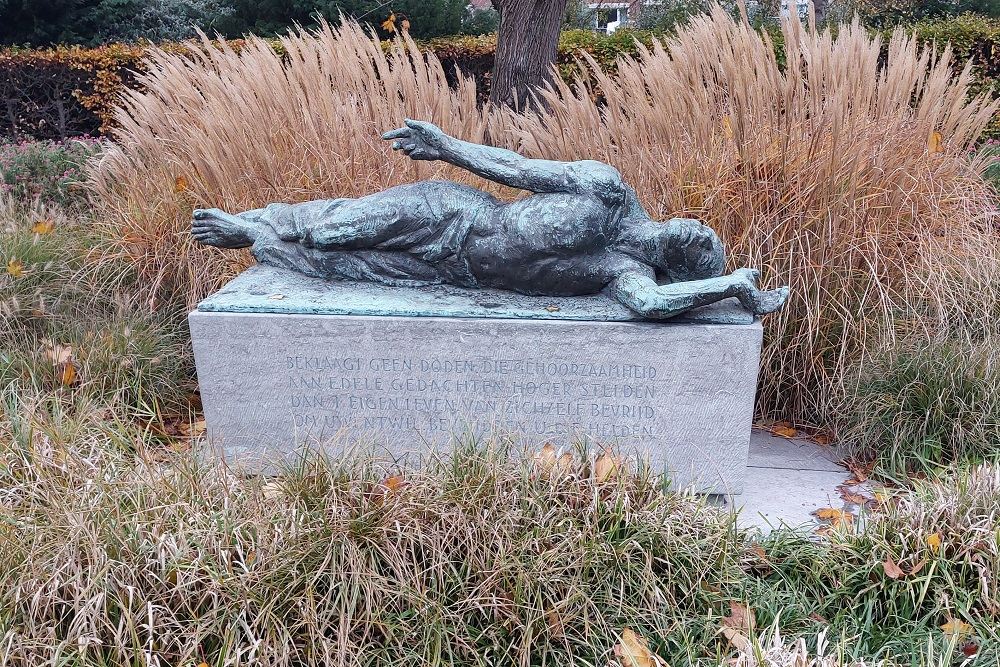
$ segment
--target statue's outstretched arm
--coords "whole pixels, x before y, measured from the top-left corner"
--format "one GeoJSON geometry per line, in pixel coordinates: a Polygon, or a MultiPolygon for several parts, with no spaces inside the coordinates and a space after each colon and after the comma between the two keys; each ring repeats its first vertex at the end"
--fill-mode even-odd
{"type": "Polygon", "coordinates": [[[608,164],[590,160],[564,162],[526,158],[509,150],[466,142],[450,136],[431,123],[407,119],[404,127],[385,133],[383,139],[394,140],[393,147],[416,160],[443,160],[497,183],[537,193],[581,193],[596,194],[609,203],[619,203],[631,194],[631,190],[625,185],[619,172],[608,164]]]}
{"type": "Polygon", "coordinates": [[[779,310],[785,302],[789,293],[787,287],[763,292],[757,287],[758,271],[750,269],[740,269],[729,275],[709,279],[660,285],[649,275],[638,272],[632,272],[621,275],[612,283],[611,290],[616,299],[641,316],[651,319],[666,319],[695,308],[733,297],[737,298],[748,311],[758,316],[779,310]]]}

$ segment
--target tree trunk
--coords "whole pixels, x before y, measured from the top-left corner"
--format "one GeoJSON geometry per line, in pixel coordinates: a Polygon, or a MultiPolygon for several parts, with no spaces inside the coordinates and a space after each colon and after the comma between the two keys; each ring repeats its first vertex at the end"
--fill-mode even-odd
{"type": "Polygon", "coordinates": [[[817,25],[821,25],[825,23],[829,10],[830,0],[813,0],[813,6],[817,25]]]}
{"type": "Polygon", "coordinates": [[[559,34],[568,0],[493,0],[500,14],[497,45],[491,83],[490,101],[496,105],[506,105],[523,110],[532,104],[531,92],[551,80],[553,66],[556,59],[559,34]]]}

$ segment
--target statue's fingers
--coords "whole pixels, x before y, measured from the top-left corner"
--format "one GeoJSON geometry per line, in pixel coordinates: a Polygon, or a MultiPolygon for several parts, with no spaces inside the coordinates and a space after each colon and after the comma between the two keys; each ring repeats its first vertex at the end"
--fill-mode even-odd
{"type": "Polygon", "coordinates": [[[389,140],[410,137],[412,133],[410,129],[405,127],[392,130],[384,133],[381,137],[385,140],[389,140]]]}

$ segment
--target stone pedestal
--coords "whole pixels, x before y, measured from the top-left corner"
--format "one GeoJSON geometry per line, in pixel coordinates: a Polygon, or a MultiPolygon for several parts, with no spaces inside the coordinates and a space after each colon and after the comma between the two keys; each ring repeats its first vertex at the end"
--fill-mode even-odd
{"type": "Polygon", "coordinates": [[[367,442],[399,455],[447,445],[453,435],[511,431],[532,444],[568,445],[584,437],[648,457],[656,468],[668,470],[677,484],[715,493],[739,493],[745,476],[762,334],[760,324],[706,323],[738,321],[739,311],[727,305],[693,314],[687,322],[645,323],[604,297],[570,298],[524,297],[497,292],[440,287],[415,289],[316,281],[276,269],[256,266],[200,305],[189,318],[209,435],[229,459],[253,467],[297,452],[303,443],[339,450],[367,442]]]}

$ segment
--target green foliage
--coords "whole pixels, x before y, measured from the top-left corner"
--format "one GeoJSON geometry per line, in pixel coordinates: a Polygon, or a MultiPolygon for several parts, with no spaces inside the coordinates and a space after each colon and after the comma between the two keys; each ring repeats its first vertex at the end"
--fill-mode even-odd
{"type": "Polygon", "coordinates": [[[135,279],[129,267],[114,261],[88,263],[86,258],[101,244],[84,209],[84,192],[78,187],[83,178],[83,162],[99,153],[100,144],[92,140],[73,140],[62,143],[43,142],[0,146],[0,175],[11,180],[0,197],[0,390],[14,390],[25,395],[48,395],[98,406],[114,406],[120,417],[151,419],[167,412],[186,409],[185,397],[192,371],[182,312],[169,306],[154,314],[138,307],[128,295],[127,284],[135,279]]]}
{"type": "Polygon", "coordinates": [[[873,461],[889,473],[904,474],[913,470],[933,470],[960,461],[991,459],[1000,457],[1000,368],[994,343],[989,339],[976,343],[949,340],[914,343],[906,342],[874,355],[862,364],[845,390],[847,397],[837,411],[841,417],[838,431],[859,458],[873,461]]]}
{"type": "Polygon", "coordinates": [[[24,142],[17,144],[0,145],[0,192],[10,193],[16,198],[24,200],[40,199],[44,202],[67,205],[80,198],[85,163],[100,151],[100,142],[87,136],[62,142],[24,142]]]}

